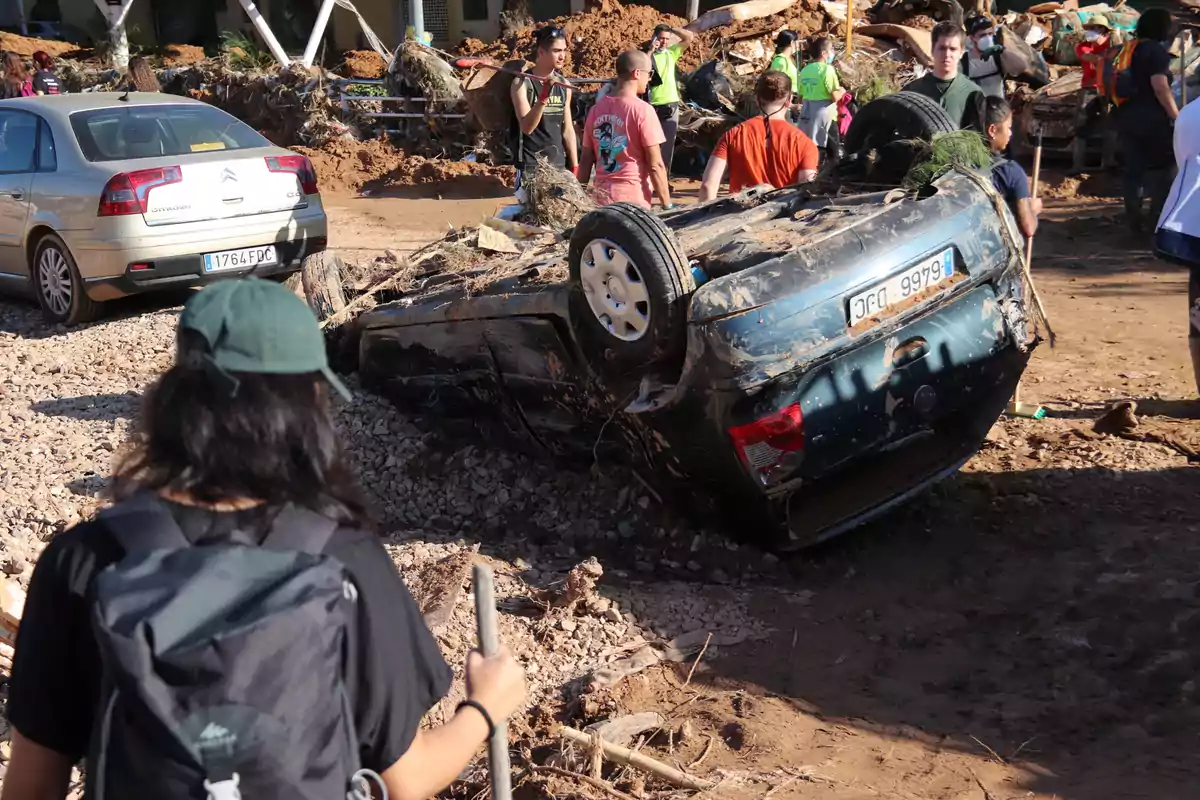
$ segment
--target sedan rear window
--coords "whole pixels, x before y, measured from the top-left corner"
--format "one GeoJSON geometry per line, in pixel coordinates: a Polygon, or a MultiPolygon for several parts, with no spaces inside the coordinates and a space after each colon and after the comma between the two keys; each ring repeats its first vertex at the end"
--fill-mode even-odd
{"type": "Polygon", "coordinates": [[[201,105],[140,105],[106,108],[72,114],[69,120],[85,158],[95,162],[178,156],[193,153],[244,149],[271,146],[265,137],[235,118],[213,107],[201,105]]]}

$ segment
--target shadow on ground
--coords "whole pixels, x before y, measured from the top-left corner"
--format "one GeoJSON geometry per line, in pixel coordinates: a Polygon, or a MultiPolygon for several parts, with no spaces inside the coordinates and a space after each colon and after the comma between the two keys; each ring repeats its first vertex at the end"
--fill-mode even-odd
{"type": "Polygon", "coordinates": [[[1200,767],[1194,736],[1200,722],[1195,676],[1200,665],[1200,527],[1192,514],[1200,471],[1184,468],[1149,472],[1047,469],[1016,473],[965,473],[944,484],[925,500],[880,523],[790,561],[787,588],[812,590],[811,602],[800,608],[764,597],[754,612],[777,630],[770,639],[726,649],[697,680],[717,689],[749,684],[831,724],[923,739],[942,748],[1001,758],[1029,769],[1022,789],[1070,800],[1191,795],[1200,767]]]}

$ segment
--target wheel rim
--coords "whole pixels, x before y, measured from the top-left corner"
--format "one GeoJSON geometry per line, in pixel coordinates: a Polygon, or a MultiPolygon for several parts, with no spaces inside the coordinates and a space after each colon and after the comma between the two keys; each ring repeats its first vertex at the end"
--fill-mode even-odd
{"type": "Polygon", "coordinates": [[[43,250],[38,261],[38,273],[40,292],[48,308],[56,315],[65,316],[69,311],[73,297],[73,289],[69,266],[63,254],[56,248],[52,246],[43,250]]]}
{"type": "Polygon", "coordinates": [[[649,327],[651,315],[650,296],[641,272],[635,263],[621,247],[606,239],[596,239],[587,244],[581,257],[580,270],[581,284],[589,306],[598,321],[615,337],[623,341],[637,341],[645,335],[649,327]]]}

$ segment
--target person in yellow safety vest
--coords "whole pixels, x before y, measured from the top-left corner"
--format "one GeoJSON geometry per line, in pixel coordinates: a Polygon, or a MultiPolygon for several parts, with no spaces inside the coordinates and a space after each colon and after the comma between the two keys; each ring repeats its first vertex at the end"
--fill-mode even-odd
{"type": "Polygon", "coordinates": [[[792,94],[797,96],[800,92],[799,83],[799,71],[796,58],[798,34],[790,30],[782,30],[775,39],[775,54],[768,67],[768,71],[779,71],[790,77],[792,94]]]}
{"type": "Polygon", "coordinates": [[[652,69],[646,99],[653,107],[662,125],[665,141],[661,148],[661,154],[669,177],[678,127],[680,98],[677,74],[677,63],[689,45],[696,39],[696,35],[691,31],[666,24],[661,24],[656,27],[650,44],[652,69]]]}

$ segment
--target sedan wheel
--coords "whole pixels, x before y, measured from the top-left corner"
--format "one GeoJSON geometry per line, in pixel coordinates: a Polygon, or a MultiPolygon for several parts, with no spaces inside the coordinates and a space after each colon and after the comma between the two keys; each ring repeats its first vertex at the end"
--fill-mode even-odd
{"type": "Polygon", "coordinates": [[[38,285],[44,302],[51,313],[60,317],[66,317],[70,309],[73,295],[73,289],[69,266],[60,251],[53,247],[46,247],[42,251],[37,263],[38,285]]]}
{"type": "Polygon", "coordinates": [[[100,305],[87,296],[81,278],[71,253],[61,239],[51,234],[42,239],[36,248],[31,270],[39,303],[44,313],[52,322],[71,325],[89,321],[97,315],[100,305]]]}
{"type": "Polygon", "coordinates": [[[586,299],[597,320],[615,337],[623,341],[635,341],[643,337],[649,328],[651,311],[649,294],[643,277],[636,264],[618,245],[607,239],[595,239],[585,247],[580,267],[580,278],[586,299]]]}

